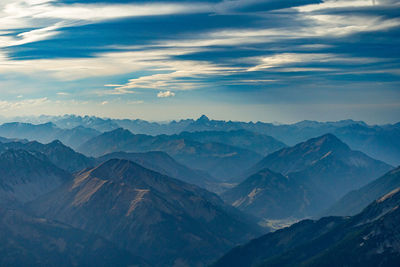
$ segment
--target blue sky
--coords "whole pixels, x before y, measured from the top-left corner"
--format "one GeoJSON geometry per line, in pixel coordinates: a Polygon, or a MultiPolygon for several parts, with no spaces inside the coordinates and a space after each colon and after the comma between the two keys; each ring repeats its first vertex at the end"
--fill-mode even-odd
{"type": "Polygon", "coordinates": [[[400,110],[400,0],[263,0],[187,1],[69,0],[1,0],[0,7],[0,114],[4,116],[75,113],[112,117],[142,118],[152,120],[163,120],[196,117],[202,114],[221,119],[291,122],[307,119],[322,120],[336,120],[350,118],[375,123],[398,122],[400,110]]]}

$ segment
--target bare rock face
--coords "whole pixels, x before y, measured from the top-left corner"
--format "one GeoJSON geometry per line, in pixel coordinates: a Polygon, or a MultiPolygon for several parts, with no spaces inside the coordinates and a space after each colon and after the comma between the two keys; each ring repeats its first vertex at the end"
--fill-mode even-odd
{"type": "Polygon", "coordinates": [[[38,215],[57,220],[87,231],[98,234],[114,242],[119,246],[143,257],[152,264],[167,266],[176,265],[200,266],[208,263],[220,255],[229,248],[252,237],[259,231],[258,227],[250,222],[240,218],[238,211],[226,205],[215,195],[196,186],[188,184],[161,174],[148,170],[137,164],[127,160],[112,159],[92,169],[81,172],[73,180],[51,193],[33,202],[30,206],[38,215]]]}

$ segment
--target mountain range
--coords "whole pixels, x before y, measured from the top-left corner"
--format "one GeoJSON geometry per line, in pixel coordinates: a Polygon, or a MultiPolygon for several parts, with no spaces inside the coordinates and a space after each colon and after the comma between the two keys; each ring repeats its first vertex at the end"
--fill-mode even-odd
{"type": "Polygon", "coordinates": [[[244,245],[236,247],[211,266],[217,267],[222,266],[240,267],[253,266],[372,266],[397,266],[400,261],[400,227],[398,223],[400,219],[400,188],[398,188],[373,202],[360,213],[352,217],[325,217],[317,221],[309,220],[304,220],[289,227],[267,234],[244,245]]]}
{"type": "Polygon", "coordinates": [[[121,151],[128,152],[137,152],[162,151],[167,153],[179,162],[191,167],[192,169],[196,169],[208,172],[219,181],[225,181],[235,176],[244,169],[248,168],[263,157],[258,153],[245,149],[221,143],[210,142],[208,143],[203,143],[182,137],[179,135],[166,136],[168,135],[153,136],[138,134],[134,134],[127,130],[121,128],[105,133],[91,139],[78,148],[78,151],[90,156],[101,156],[108,153],[121,151]]]}
{"type": "Polygon", "coordinates": [[[37,216],[59,221],[80,229],[102,236],[115,243],[120,247],[140,255],[151,264],[160,266],[185,265],[191,266],[204,265],[233,246],[247,240],[261,232],[260,228],[249,219],[233,208],[225,204],[215,195],[203,189],[149,170],[128,160],[112,159],[94,168],[82,171],[75,176],[74,180],[67,183],[46,195],[39,198],[29,204],[30,210],[34,212],[37,216]]]}
{"type": "Polygon", "coordinates": [[[78,146],[91,138],[96,136],[101,133],[91,128],[86,128],[82,126],[77,126],[71,129],[62,129],[58,127],[53,123],[49,122],[42,124],[33,124],[27,123],[13,122],[11,123],[7,123],[0,125],[0,136],[8,138],[12,138],[25,139],[32,141],[36,141],[44,143],[48,143],[57,140],[61,140],[65,144],[74,148],[78,147],[78,146]]]}
{"type": "Polygon", "coordinates": [[[289,217],[302,218],[315,215],[331,205],[346,193],[353,189],[357,189],[390,170],[392,167],[380,161],[375,160],[360,152],[352,150],[331,133],[296,145],[292,147],[285,148],[270,154],[252,167],[245,173],[255,173],[238,185],[222,194],[223,199],[242,210],[250,213],[261,218],[280,219],[289,217]]]}
{"type": "Polygon", "coordinates": [[[0,125],[0,173],[0,266],[199,266],[346,266],[398,266],[400,252],[399,233],[400,171],[383,161],[397,165],[399,148],[399,124],[373,126],[357,121],[320,122],[306,121],[288,125],[212,120],[203,115],[197,120],[190,119],[161,123],[138,120],[72,116],[42,116],[0,125]]]}
{"type": "MultiPolygon", "coordinates": [[[[400,165],[400,123],[381,125],[369,125],[362,121],[346,120],[331,122],[303,121],[291,124],[278,124],[259,122],[244,122],[234,121],[212,120],[203,115],[196,120],[192,119],[187,119],[162,123],[153,122],[137,119],[118,119],[100,118],[92,116],[63,115],[65,116],[58,116],[19,117],[12,120],[19,121],[29,122],[37,124],[51,122],[58,127],[66,130],[78,127],[90,128],[100,132],[104,132],[114,130],[121,127],[127,129],[136,134],[157,135],[165,134],[169,135],[178,134],[182,132],[213,131],[224,131],[245,130],[264,135],[270,136],[291,146],[315,137],[329,133],[334,134],[346,143],[353,149],[362,151],[370,156],[394,165],[400,165]]],[[[56,138],[76,149],[82,143],[80,140],[87,138],[83,133],[76,141],[70,143],[58,136],[56,138]]],[[[44,140],[39,135],[36,140],[44,142],[48,142],[53,141],[48,139],[44,140]]],[[[22,136],[26,136],[28,140],[36,139],[22,133],[22,136]]],[[[6,137],[0,130],[0,136],[6,137]]]]}

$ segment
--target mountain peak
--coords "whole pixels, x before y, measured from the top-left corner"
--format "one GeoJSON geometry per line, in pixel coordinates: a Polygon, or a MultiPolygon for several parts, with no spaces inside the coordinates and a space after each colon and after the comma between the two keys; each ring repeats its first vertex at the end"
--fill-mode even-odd
{"type": "Polygon", "coordinates": [[[124,159],[111,159],[106,161],[90,171],[91,175],[104,180],[122,181],[123,180],[124,182],[131,181],[132,178],[144,178],[150,176],[156,172],[154,172],[145,168],[138,164],[128,160],[124,159]]]}
{"type": "Polygon", "coordinates": [[[210,121],[208,117],[207,116],[203,114],[203,115],[196,120],[199,122],[206,122],[210,121]]]}
{"type": "Polygon", "coordinates": [[[334,135],[330,133],[329,133],[315,138],[313,138],[301,144],[303,148],[308,147],[313,148],[326,149],[334,151],[347,151],[351,149],[347,145],[334,135]]]}

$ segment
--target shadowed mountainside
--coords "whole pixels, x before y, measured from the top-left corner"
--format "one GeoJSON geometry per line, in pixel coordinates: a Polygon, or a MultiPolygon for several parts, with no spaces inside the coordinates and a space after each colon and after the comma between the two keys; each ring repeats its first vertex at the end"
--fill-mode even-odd
{"type": "Polygon", "coordinates": [[[400,227],[398,223],[400,219],[400,189],[397,189],[375,201],[357,215],[350,217],[326,217],[317,221],[305,220],[288,227],[255,239],[244,245],[236,247],[215,263],[213,267],[226,266],[237,267],[256,266],[346,266],[352,267],[361,266],[397,266],[400,261],[400,227]]]}
{"type": "Polygon", "coordinates": [[[239,212],[223,203],[217,196],[196,186],[188,184],[144,168],[130,161],[113,159],[106,162],[95,168],[84,171],[78,174],[74,180],[32,203],[30,207],[37,215],[67,223],[73,226],[102,236],[117,243],[120,247],[139,254],[152,264],[163,265],[185,264],[193,266],[210,262],[231,247],[250,238],[260,231],[258,227],[239,212]]]}

